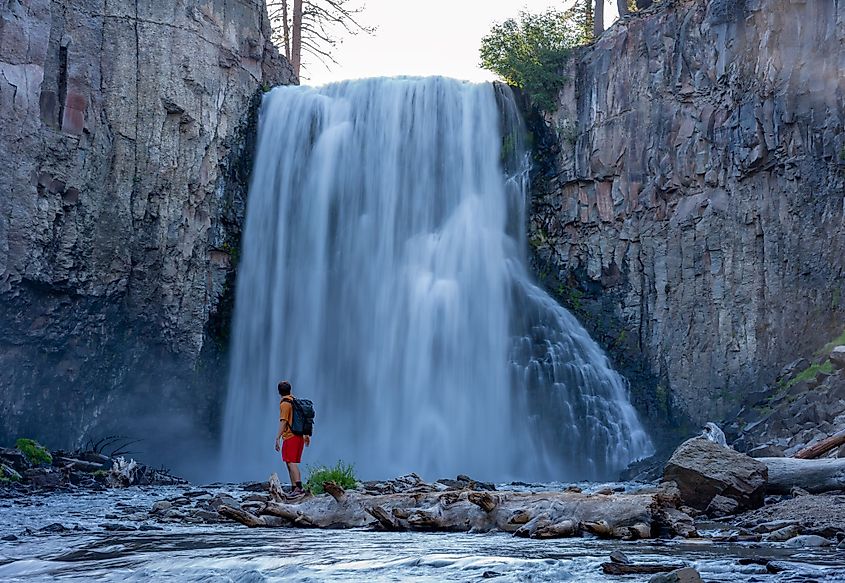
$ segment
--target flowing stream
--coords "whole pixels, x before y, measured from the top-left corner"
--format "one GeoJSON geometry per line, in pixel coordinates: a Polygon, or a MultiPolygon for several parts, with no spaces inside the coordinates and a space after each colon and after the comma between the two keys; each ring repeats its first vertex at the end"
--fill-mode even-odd
{"type": "Polygon", "coordinates": [[[458,533],[385,532],[367,530],[249,529],[234,523],[216,525],[162,524],[150,519],[148,511],[156,499],[180,495],[176,487],[120,489],[93,493],[61,493],[14,500],[0,500],[0,581],[12,583],[126,581],[245,583],[358,581],[379,582],[414,581],[427,582],[492,580],[503,583],[577,581],[581,583],[612,581],[647,583],[651,575],[611,577],[602,574],[600,566],[613,550],[622,550],[636,563],[688,564],[698,569],[704,580],[725,583],[752,583],[845,582],[842,567],[845,551],[829,548],[791,548],[786,544],[714,543],[705,539],[682,541],[611,541],[593,537],[547,540],[522,539],[503,533],[474,534],[458,533]],[[774,561],[783,571],[774,575],[760,564],[740,564],[749,557],[774,561]]]}
{"type": "Polygon", "coordinates": [[[629,462],[650,453],[651,445],[629,401],[625,383],[576,319],[534,283],[526,267],[525,209],[529,164],[518,109],[508,88],[439,78],[395,78],[352,81],[319,88],[277,87],[264,98],[260,118],[259,142],[250,191],[237,286],[228,399],[225,412],[222,475],[231,480],[263,478],[280,464],[271,444],[277,422],[277,381],[291,379],[295,395],[313,399],[317,413],[313,447],[304,454],[306,463],[352,461],[361,477],[386,477],[414,471],[432,479],[462,473],[484,480],[565,480],[610,477],[629,462]]]}

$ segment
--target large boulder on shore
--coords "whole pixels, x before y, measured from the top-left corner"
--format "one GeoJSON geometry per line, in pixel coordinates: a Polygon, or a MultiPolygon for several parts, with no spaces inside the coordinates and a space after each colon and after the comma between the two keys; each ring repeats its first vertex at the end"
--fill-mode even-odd
{"type": "Polygon", "coordinates": [[[665,466],[663,477],[664,481],[673,481],[677,484],[683,503],[688,506],[706,512],[715,498],[722,501],[726,498],[736,501],[735,512],[759,507],[763,504],[766,484],[768,477],[768,470],[765,464],[748,456],[704,438],[697,437],[688,440],[679,446],[665,466]]]}

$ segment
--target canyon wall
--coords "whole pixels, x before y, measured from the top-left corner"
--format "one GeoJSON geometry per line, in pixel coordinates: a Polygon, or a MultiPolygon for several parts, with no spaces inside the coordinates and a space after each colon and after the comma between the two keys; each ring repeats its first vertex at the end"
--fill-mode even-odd
{"type": "Polygon", "coordinates": [[[631,380],[635,402],[650,418],[675,426],[687,420],[696,424],[728,415],[742,403],[744,396],[772,382],[785,364],[818,348],[845,328],[845,9],[841,0],[666,0],[619,22],[570,60],[557,110],[535,125],[537,164],[529,234],[536,269],[550,289],[581,318],[631,380]]]}
{"type": "Polygon", "coordinates": [[[136,449],[157,452],[190,435],[205,443],[213,436],[225,385],[220,347],[225,346],[233,279],[261,88],[296,82],[292,69],[272,44],[264,0],[11,0],[0,7],[0,365],[0,444],[20,435],[35,437],[54,447],[69,447],[113,433],[146,440],[136,449]]]}

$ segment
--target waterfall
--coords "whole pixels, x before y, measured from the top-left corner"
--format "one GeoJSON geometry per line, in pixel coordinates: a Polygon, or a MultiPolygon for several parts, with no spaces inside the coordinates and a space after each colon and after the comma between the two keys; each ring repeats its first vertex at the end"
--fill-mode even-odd
{"type": "Polygon", "coordinates": [[[364,478],[385,478],[415,470],[429,480],[464,473],[482,479],[563,480],[610,477],[629,462],[650,453],[651,445],[628,399],[625,383],[577,320],[534,283],[526,267],[525,207],[529,158],[522,144],[521,122],[509,89],[489,84],[472,84],[441,78],[394,78],[351,81],[319,88],[278,87],[265,96],[261,111],[259,141],[250,190],[237,284],[228,397],[224,416],[223,475],[232,481],[264,477],[283,468],[271,444],[278,423],[277,381],[290,379],[295,396],[313,399],[317,413],[313,443],[303,457],[307,463],[352,462],[364,478]]]}

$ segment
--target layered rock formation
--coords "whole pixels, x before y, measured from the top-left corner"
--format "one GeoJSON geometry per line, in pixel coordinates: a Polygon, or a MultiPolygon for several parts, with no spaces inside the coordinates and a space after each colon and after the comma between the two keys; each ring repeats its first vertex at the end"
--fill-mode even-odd
{"type": "Polygon", "coordinates": [[[566,305],[576,312],[633,381],[635,400],[652,418],[689,417],[697,423],[724,416],[750,391],[774,380],[781,367],[834,337],[845,327],[845,137],[845,76],[845,3],[822,0],[667,0],[617,23],[594,44],[571,60],[558,110],[546,116],[546,135],[539,135],[540,172],[536,178],[529,235],[538,272],[566,305]]]}
{"type": "Polygon", "coordinates": [[[182,435],[210,436],[224,384],[214,342],[224,343],[225,326],[216,326],[215,314],[225,310],[242,219],[256,113],[262,87],[296,81],[291,69],[272,45],[264,0],[159,0],[139,2],[101,0],[11,0],[0,8],[0,277],[0,443],[25,433],[53,447],[71,447],[111,432],[147,439],[142,449],[155,449],[182,435]]]}

